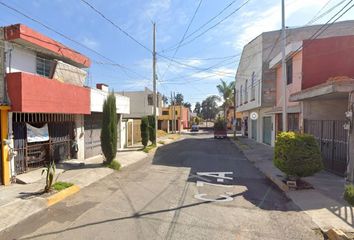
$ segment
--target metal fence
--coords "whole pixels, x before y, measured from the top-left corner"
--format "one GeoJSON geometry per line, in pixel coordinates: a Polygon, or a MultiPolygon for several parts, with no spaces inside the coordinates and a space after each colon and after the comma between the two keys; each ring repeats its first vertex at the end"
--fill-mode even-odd
{"type": "Polygon", "coordinates": [[[325,169],[338,175],[343,176],[345,175],[346,168],[347,162],[347,149],[348,145],[347,140],[347,133],[343,126],[346,121],[336,120],[310,120],[304,119],[304,131],[314,136],[318,142],[320,148],[325,169]]]}

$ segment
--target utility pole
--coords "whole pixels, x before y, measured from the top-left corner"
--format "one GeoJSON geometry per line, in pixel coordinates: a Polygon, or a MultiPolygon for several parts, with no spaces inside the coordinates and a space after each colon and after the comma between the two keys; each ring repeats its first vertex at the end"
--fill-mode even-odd
{"type": "Polygon", "coordinates": [[[155,39],[156,31],[156,25],[154,21],[153,26],[153,104],[154,102],[153,107],[154,107],[153,111],[155,122],[155,145],[157,142],[157,104],[157,99],[156,80],[156,43],[155,39]]]}
{"type": "Polygon", "coordinates": [[[283,96],[283,100],[282,119],[282,123],[283,127],[282,131],[286,132],[288,130],[287,125],[287,87],[286,58],[285,47],[286,49],[286,38],[285,19],[285,5],[284,0],[282,0],[282,68],[283,96]]]}
{"type": "Polygon", "coordinates": [[[236,119],[237,121],[236,114],[236,86],[234,89],[234,116],[232,124],[234,128],[234,139],[236,139],[236,126],[237,122],[236,119]]]}
{"type": "Polygon", "coordinates": [[[176,125],[176,120],[175,105],[175,98],[176,100],[175,96],[175,92],[173,92],[173,120],[174,126],[173,133],[176,133],[176,127],[177,123],[176,125]]]}

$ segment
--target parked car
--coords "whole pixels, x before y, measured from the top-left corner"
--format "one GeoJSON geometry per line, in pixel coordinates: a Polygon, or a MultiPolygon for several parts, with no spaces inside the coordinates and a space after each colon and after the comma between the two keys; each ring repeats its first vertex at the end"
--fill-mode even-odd
{"type": "Polygon", "coordinates": [[[218,138],[222,139],[227,137],[227,125],[224,119],[220,118],[219,118],[215,121],[214,126],[214,138],[218,138]]]}
{"type": "Polygon", "coordinates": [[[199,126],[195,124],[194,123],[191,127],[191,130],[189,131],[194,132],[198,132],[199,130],[199,126]]]}

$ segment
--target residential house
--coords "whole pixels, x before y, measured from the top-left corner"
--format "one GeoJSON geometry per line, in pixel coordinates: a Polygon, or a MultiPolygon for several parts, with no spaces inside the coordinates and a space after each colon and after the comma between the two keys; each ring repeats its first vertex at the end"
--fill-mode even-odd
{"type": "MultiPolygon", "coordinates": [[[[154,114],[153,99],[153,91],[147,88],[142,91],[132,91],[116,92],[121,95],[129,97],[130,101],[130,114],[123,114],[123,121],[127,121],[127,133],[128,131],[127,140],[127,145],[130,146],[135,144],[141,142],[141,134],[140,130],[141,118],[145,116],[152,115],[154,114]]],[[[161,114],[161,110],[164,104],[162,99],[162,95],[158,93],[157,96],[157,107],[156,111],[158,116],[161,114]]]]}
{"type": "MultiPolygon", "coordinates": [[[[90,158],[102,154],[100,136],[102,127],[103,109],[103,105],[109,93],[108,85],[100,83],[101,84],[96,84],[96,89],[92,88],[90,89],[91,103],[90,108],[91,114],[84,117],[85,141],[85,158],[90,158]]],[[[127,132],[127,122],[122,122],[123,114],[130,114],[130,101],[129,97],[123,96],[115,93],[116,101],[117,122],[117,134],[118,138],[117,145],[117,149],[122,149],[126,146],[127,132]]]]}
{"type": "Polygon", "coordinates": [[[22,173],[42,166],[51,159],[56,162],[71,158],[84,159],[84,136],[83,123],[85,114],[90,114],[90,90],[83,86],[87,75],[85,69],[90,66],[90,59],[74,50],[22,24],[18,24],[0,28],[0,79],[1,141],[2,145],[1,166],[1,184],[8,184],[11,178],[22,173]]]}
{"type": "MultiPolygon", "coordinates": [[[[226,115],[227,127],[228,129],[232,129],[233,127],[234,122],[235,118],[235,110],[234,106],[230,106],[226,111],[226,115]]],[[[242,114],[240,112],[236,112],[236,130],[239,131],[241,130],[241,124],[242,114]]]]}
{"type": "MultiPolygon", "coordinates": [[[[288,123],[289,127],[295,126],[295,130],[299,130],[314,135],[318,141],[322,153],[322,157],[324,164],[326,170],[342,176],[347,175],[352,182],[354,180],[353,171],[354,154],[353,153],[354,146],[352,129],[353,125],[352,115],[353,109],[353,101],[352,94],[354,90],[354,68],[351,66],[354,61],[354,36],[340,36],[311,40],[305,40],[297,44],[303,48],[289,47],[294,44],[288,45],[287,50],[288,61],[287,66],[292,61],[292,80],[288,78],[287,92],[290,100],[289,104],[288,123]],[[292,114],[298,115],[292,121],[292,114]]],[[[273,64],[279,60],[274,59],[273,64]]]]}
{"type": "Polygon", "coordinates": [[[174,130],[179,131],[184,130],[182,129],[187,129],[191,126],[190,125],[191,116],[189,108],[184,107],[184,106],[177,105],[175,106],[171,106],[163,108],[162,109],[162,113],[158,118],[158,128],[159,130],[163,130],[169,133],[170,132],[174,130]]]}
{"type": "MultiPolygon", "coordinates": [[[[273,108],[277,103],[277,94],[276,90],[277,76],[277,68],[269,68],[269,62],[279,54],[281,42],[280,39],[281,35],[281,31],[272,31],[263,33],[244,46],[243,50],[236,74],[236,110],[242,114],[242,134],[259,142],[267,144],[274,142],[274,113],[272,113],[273,108]],[[251,113],[256,113],[257,118],[253,120],[250,119],[251,113]]],[[[290,28],[286,29],[287,39],[286,38],[287,45],[311,38],[323,25],[315,25],[296,28],[290,28]]],[[[326,38],[336,36],[342,36],[351,35],[354,30],[354,21],[336,22],[319,35],[317,38],[326,38]]],[[[296,111],[296,104],[292,106],[292,111],[296,111]]],[[[296,115],[293,115],[289,118],[296,118],[296,115]]],[[[291,119],[289,122],[297,120],[291,119]]]]}

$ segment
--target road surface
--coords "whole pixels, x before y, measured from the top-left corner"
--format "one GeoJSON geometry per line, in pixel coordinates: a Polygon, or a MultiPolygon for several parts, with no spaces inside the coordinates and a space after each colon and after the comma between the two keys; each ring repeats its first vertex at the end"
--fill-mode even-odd
{"type": "Polygon", "coordinates": [[[206,134],[196,135],[159,148],[153,159],[146,159],[109,176],[91,185],[75,195],[26,220],[4,233],[0,234],[0,239],[148,239],[304,239],[315,240],[324,238],[313,228],[317,228],[304,213],[300,212],[292,202],[257,170],[229,140],[217,140],[206,134]]]}

